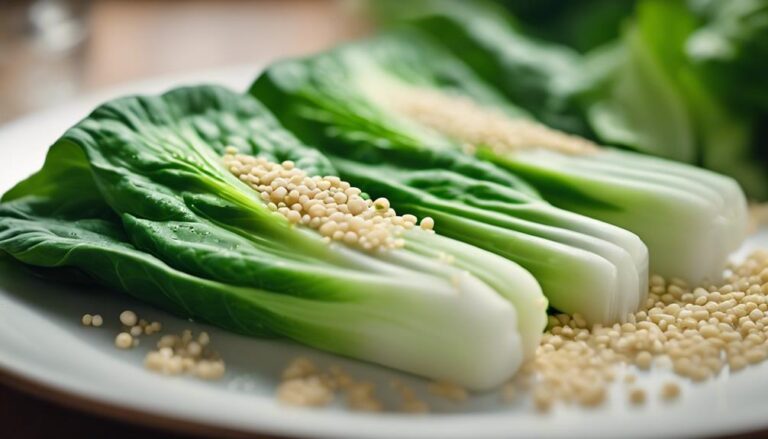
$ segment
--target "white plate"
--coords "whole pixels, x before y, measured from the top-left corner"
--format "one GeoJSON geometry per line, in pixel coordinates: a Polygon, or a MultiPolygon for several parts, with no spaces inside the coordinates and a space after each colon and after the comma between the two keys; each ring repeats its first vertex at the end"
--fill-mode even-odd
{"type": "MultiPolygon", "coordinates": [[[[391,396],[387,383],[396,376],[412,384],[427,398],[422,380],[382,368],[343,359],[284,342],[251,339],[179,319],[115,293],[59,286],[30,277],[16,265],[0,261],[0,368],[5,373],[57,395],[68,394],[82,405],[83,401],[132,416],[136,422],[164,419],[166,424],[195,425],[236,431],[308,436],[365,438],[405,436],[438,438],[564,436],[572,437],[673,436],[729,434],[768,427],[768,362],[731,376],[726,370],[714,381],[696,385],[684,383],[681,400],[671,404],[660,402],[656,396],[670,374],[666,371],[638,372],[640,385],[649,390],[649,403],[639,408],[628,405],[625,386],[619,382],[611,391],[610,402],[597,409],[559,406],[547,415],[537,414],[524,397],[511,404],[501,403],[498,394],[477,395],[461,404],[430,400],[434,412],[426,416],[350,413],[341,406],[318,410],[290,408],[279,405],[273,395],[281,369],[296,355],[308,355],[322,365],[340,364],[357,377],[377,381],[384,400],[391,396]],[[167,378],[143,370],[142,357],[154,340],[147,337],[137,349],[119,352],[113,345],[119,311],[129,308],[136,310],[144,317],[164,322],[166,330],[179,331],[185,328],[208,330],[229,368],[223,380],[213,383],[186,378],[167,378]],[[106,322],[103,328],[85,328],[78,323],[82,313],[101,313],[106,322]]],[[[0,192],[39,168],[49,144],[101,101],[126,93],[157,93],[174,85],[205,82],[218,83],[244,90],[258,70],[255,66],[140,83],[88,97],[17,121],[0,129],[0,192]]],[[[763,232],[750,238],[749,246],[768,245],[768,233],[763,232]]]]}

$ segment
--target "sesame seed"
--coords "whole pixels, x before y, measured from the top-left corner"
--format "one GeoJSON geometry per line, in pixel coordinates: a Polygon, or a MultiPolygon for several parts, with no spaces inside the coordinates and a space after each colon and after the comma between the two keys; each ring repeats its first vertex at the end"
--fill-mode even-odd
{"type": "Polygon", "coordinates": [[[380,211],[382,210],[386,211],[390,206],[389,200],[385,198],[379,198],[374,201],[373,206],[376,210],[380,211]]]}
{"type": "Polygon", "coordinates": [[[632,388],[629,393],[629,399],[632,404],[636,405],[640,405],[644,403],[646,399],[646,395],[644,390],[640,388],[632,388]]]}
{"type": "Polygon", "coordinates": [[[135,312],[129,310],[125,310],[120,314],[119,318],[121,323],[125,326],[131,327],[136,325],[138,321],[138,318],[135,312]]]}
{"type": "Polygon", "coordinates": [[[679,385],[673,382],[667,382],[662,386],[661,395],[662,399],[669,401],[677,398],[680,394],[680,389],[679,385]]]}
{"type": "Polygon", "coordinates": [[[128,349],[133,347],[133,338],[130,334],[125,332],[121,332],[116,336],[115,341],[115,346],[120,349],[128,349]]]}
{"type": "MultiPolygon", "coordinates": [[[[371,382],[355,380],[338,366],[330,366],[327,371],[322,370],[306,357],[297,357],[292,360],[282,372],[282,381],[277,388],[277,399],[284,404],[297,406],[318,407],[327,405],[335,399],[338,393],[342,394],[346,405],[349,409],[357,411],[378,412],[384,410],[384,405],[376,396],[376,385],[371,382]]],[[[398,382],[392,385],[402,395],[401,411],[411,413],[423,413],[428,412],[429,408],[425,403],[419,400],[411,389],[398,382]]]]}
{"type": "Polygon", "coordinates": [[[652,354],[647,351],[642,351],[637,354],[635,361],[635,364],[641,369],[646,370],[650,369],[653,358],[652,354]]]}
{"type": "Polygon", "coordinates": [[[433,230],[434,226],[434,220],[430,217],[425,217],[421,220],[420,225],[420,227],[424,230],[433,230]]]}

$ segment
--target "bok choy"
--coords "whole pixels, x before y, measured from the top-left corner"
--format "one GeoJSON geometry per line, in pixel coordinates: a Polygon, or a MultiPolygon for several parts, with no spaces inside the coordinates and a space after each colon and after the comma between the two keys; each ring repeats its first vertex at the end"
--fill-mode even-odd
{"type": "MultiPolygon", "coordinates": [[[[254,85],[251,91],[274,111],[284,124],[307,143],[323,150],[343,177],[365,188],[372,196],[385,196],[399,209],[435,218],[437,232],[495,253],[520,264],[537,278],[552,306],[562,311],[580,314],[592,322],[613,322],[622,318],[645,300],[647,277],[647,249],[635,234],[614,226],[556,208],[541,199],[529,186],[507,171],[461,152],[459,143],[398,114],[384,102],[390,97],[421,98],[424,90],[417,85],[428,79],[420,74],[419,64],[442,63],[450,73],[470,75],[468,71],[452,69],[453,59],[433,56],[422,58],[426,47],[403,53],[402,47],[420,42],[409,35],[399,39],[381,39],[369,44],[350,46],[316,57],[273,65],[254,85]],[[389,73],[371,62],[381,54],[395,72],[389,73]],[[398,73],[413,80],[410,84],[400,79],[398,73]]],[[[504,104],[499,98],[469,76],[453,77],[456,84],[468,84],[478,96],[504,104]]]]}
{"type": "Polygon", "coordinates": [[[547,125],[609,144],[699,166],[733,177],[751,198],[764,201],[768,196],[768,165],[764,146],[767,95],[762,79],[767,66],[768,34],[768,0],[717,1],[656,0],[580,2],[573,7],[562,7],[552,14],[550,2],[505,2],[516,16],[489,2],[438,1],[422,0],[408,13],[395,14],[433,37],[456,56],[461,57],[474,72],[516,104],[547,125]],[[578,47],[583,54],[569,48],[568,44],[578,47]]]}
{"type": "MultiPolygon", "coordinates": [[[[740,245],[745,233],[746,205],[742,191],[732,179],[694,167],[647,156],[601,147],[587,140],[550,129],[537,122],[476,76],[471,70],[424,34],[413,29],[402,29],[303,60],[285,61],[270,68],[253,86],[251,91],[274,110],[283,123],[309,144],[321,145],[329,154],[372,164],[387,162],[419,168],[437,168],[431,158],[470,154],[488,161],[533,185],[547,201],[561,208],[609,223],[637,234],[648,247],[652,272],[693,281],[720,276],[728,254],[740,245]]],[[[643,253],[622,231],[592,220],[585,228],[584,221],[547,206],[549,219],[538,217],[532,220],[542,226],[579,233],[584,241],[607,240],[623,249],[623,259],[633,260],[636,270],[628,276],[645,276],[643,253]]],[[[573,288],[568,292],[556,292],[547,282],[555,278],[537,274],[525,252],[541,246],[514,244],[511,252],[497,251],[500,240],[479,234],[468,240],[463,228],[452,229],[448,220],[437,225],[438,231],[510,257],[535,273],[554,307],[560,306],[560,294],[578,295],[580,301],[594,292],[573,288]]],[[[474,195],[477,204],[493,205],[506,221],[529,219],[519,212],[529,206],[510,208],[497,186],[474,195]]],[[[355,172],[354,166],[339,162],[340,173],[365,181],[368,171],[355,172]]],[[[454,205],[442,209],[467,219],[472,217],[454,205]]],[[[626,277],[632,270],[614,261],[618,273],[626,277]]],[[[481,221],[499,226],[504,221],[496,218],[481,221]]],[[[493,177],[474,174],[472,179],[491,181],[493,177]]],[[[461,200],[465,192],[457,190],[449,196],[461,200]]],[[[591,272],[584,269],[573,279],[591,272]]],[[[564,243],[550,234],[547,239],[564,243]]],[[[480,34],[484,29],[471,27],[480,34]]]]}
{"type": "Polygon", "coordinates": [[[546,322],[547,302],[533,276],[514,263],[485,250],[411,226],[415,220],[394,213],[365,198],[365,194],[336,178],[337,172],[324,156],[294,139],[254,98],[214,86],[180,88],[157,97],[128,97],[106,103],[64,134],[50,149],[44,167],[5,194],[0,205],[0,250],[26,264],[68,274],[77,273],[182,316],[209,322],[237,332],[258,336],[285,337],[317,348],[478,389],[494,387],[510,377],[525,358],[532,355],[546,322]],[[331,202],[336,211],[353,210],[361,215],[351,219],[340,239],[313,231],[331,215],[331,202]],[[300,209],[309,206],[306,220],[284,213],[285,203],[295,189],[313,200],[296,198],[300,209]],[[368,243],[393,242],[392,248],[360,248],[367,225],[383,222],[405,224],[367,233],[368,243]],[[332,186],[340,188],[326,204],[317,208],[332,186]]]}

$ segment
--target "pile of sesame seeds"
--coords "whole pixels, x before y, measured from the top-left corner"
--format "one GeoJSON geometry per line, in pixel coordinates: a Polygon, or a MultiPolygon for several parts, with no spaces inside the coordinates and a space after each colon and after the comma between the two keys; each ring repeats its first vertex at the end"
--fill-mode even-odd
{"type": "Polygon", "coordinates": [[[587,154],[597,151],[599,147],[586,139],[555,130],[533,121],[513,118],[499,110],[482,106],[465,96],[453,95],[430,89],[406,86],[393,86],[382,99],[397,112],[406,116],[422,125],[465,143],[470,152],[478,145],[483,145],[492,149],[496,153],[503,154],[529,148],[541,148],[568,154],[587,154]]]}
{"type": "MultiPolygon", "coordinates": [[[[667,367],[680,377],[698,382],[715,377],[726,367],[731,374],[768,358],[768,251],[758,251],[751,254],[743,263],[729,267],[724,284],[693,287],[678,279],[668,281],[658,276],[652,276],[649,297],[643,309],[628,316],[625,323],[608,326],[596,325],[589,327],[581,316],[556,315],[550,317],[549,325],[534,360],[526,364],[517,380],[531,387],[535,406],[544,411],[557,401],[572,402],[587,406],[598,405],[606,399],[608,385],[617,378],[617,365],[628,364],[642,371],[657,367],[667,367]]],[[[666,382],[658,394],[664,400],[676,399],[681,391],[675,382],[666,382]]],[[[644,390],[635,386],[628,390],[628,400],[634,404],[643,404],[646,400],[644,390]]],[[[633,376],[626,376],[625,383],[634,384],[633,376]]]]}
{"type": "Polygon", "coordinates": [[[115,339],[115,346],[121,349],[129,349],[139,345],[139,337],[143,335],[150,335],[162,331],[162,324],[156,321],[150,322],[144,319],[139,319],[136,313],[130,310],[125,310],[120,314],[119,319],[122,325],[123,331],[118,334],[115,339]]]}
{"type": "Polygon", "coordinates": [[[190,330],[184,330],[180,335],[172,334],[163,335],[157,343],[156,348],[146,354],[144,364],[147,369],[167,375],[173,375],[190,374],[198,378],[206,380],[215,380],[221,378],[226,370],[225,364],[218,354],[210,349],[210,336],[205,332],[200,332],[196,338],[190,330]]]}
{"type": "Polygon", "coordinates": [[[304,357],[298,357],[287,366],[282,375],[282,380],[277,390],[277,398],[282,404],[297,406],[327,406],[335,400],[338,393],[342,394],[346,402],[346,406],[352,410],[359,411],[377,412],[382,411],[383,405],[376,395],[376,387],[372,382],[355,380],[338,366],[332,366],[326,371],[322,371],[310,360],[304,357]]]}
{"type": "MultiPolygon", "coordinates": [[[[338,399],[342,399],[346,407],[354,411],[372,412],[391,411],[414,414],[422,414],[430,412],[430,405],[419,396],[414,388],[397,379],[391,380],[390,385],[396,396],[397,404],[391,407],[387,406],[379,396],[379,390],[374,382],[356,379],[346,372],[341,367],[333,365],[324,370],[316,366],[314,362],[304,357],[298,357],[291,361],[283,372],[281,382],[277,388],[277,400],[283,404],[294,406],[315,407],[326,407],[338,399]]],[[[467,400],[467,391],[460,387],[446,382],[431,383],[428,390],[436,396],[455,402],[467,400]]]]}
{"type": "MultiPolygon", "coordinates": [[[[264,158],[241,154],[233,147],[227,147],[222,161],[230,172],[259,193],[269,209],[285,217],[293,224],[300,224],[316,230],[326,239],[341,242],[367,250],[389,249],[403,247],[405,241],[400,237],[405,230],[413,229],[417,222],[417,218],[409,214],[398,216],[385,197],[372,200],[364,198],[361,191],[335,176],[309,176],[292,162],[273,163],[264,158]]],[[[426,216],[419,224],[422,229],[432,231],[435,222],[426,216]]]]}
{"type": "MultiPolygon", "coordinates": [[[[221,378],[225,372],[225,363],[210,346],[210,336],[205,332],[201,332],[195,338],[190,330],[184,330],[180,335],[168,334],[162,335],[156,345],[156,349],[152,350],[145,355],[144,366],[149,370],[168,375],[178,375],[187,373],[201,379],[212,380],[221,378]]],[[[117,349],[131,349],[137,347],[141,336],[149,336],[161,332],[163,328],[160,322],[141,319],[133,310],[125,310],[118,316],[122,329],[116,336],[114,343],[117,349]]],[[[81,319],[81,323],[85,326],[101,327],[104,319],[99,315],[84,314],[81,319]]]]}

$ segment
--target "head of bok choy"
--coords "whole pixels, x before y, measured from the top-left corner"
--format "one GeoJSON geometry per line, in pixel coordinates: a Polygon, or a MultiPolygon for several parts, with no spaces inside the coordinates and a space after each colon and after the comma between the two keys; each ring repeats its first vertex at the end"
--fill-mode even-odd
{"type": "Polygon", "coordinates": [[[93,280],[180,315],[249,335],[285,337],[316,348],[479,389],[494,387],[510,377],[522,362],[533,353],[546,322],[547,303],[534,277],[521,267],[493,253],[418,228],[402,231],[400,247],[375,251],[327,239],[308,227],[289,221],[224,164],[222,157],[228,150],[301,169],[311,176],[334,176],[338,173],[324,156],[293,138],[254,98],[211,85],[176,89],[160,96],[129,97],[107,102],[69,130],[51,147],[42,169],[7,192],[0,203],[0,250],[24,264],[84,275],[93,280]]]}
{"type": "MultiPolygon", "coordinates": [[[[651,272],[692,281],[720,277],[728,254],[739,246],[745,236],[746,204],[742,191],[733,179],[698,168],[644,155],[602,147],[587,140],[546,127],[477,76],[469,67],[421,31],[410,28],[390,31],[366,41],[350,44],[317,56],[278,63],[267,70],[252,87],[252,93],[264,100],[285,124],[307,142],[322,146],[330,155],[375,164],[387,161],[401,167],[404,162],[417,169],[445,167],[446,158],[464,154],[495,164],[494,173],[472,173],[471,178],[504,185],[495,175],[500,169],[521,178],[534,187],[543,198],[555,206],[605,223],[590,220],[588,229],[550,207],[550,215],[562,219],[558,222],[538,220],[544,225],[577,232],[593,239],[607,240],[621,247],[636,267],[634,276],[645,276],[643,265],[644,251],[626,235],[634,233],[648,246],[651,272]]],[[[552,279],[526,265],[531,258],[516,260],[535,274],[555,307],[562,307],[547,282],[552,279]]],[[[482,194],[487,204],[503,204],[491,189],[482,194]]],[[[446,230],[445,221],[436,229],[450,236],[458,236],[459,231],[446,230]]],[[[572,289],[571,294],[590,296],[595,290],[572,289]]],[[[613,259],[616,273],[632,272],[613,259]]],[[[486,240],[485,248],[504,254],[492,248],[501,240],[486,240]]],[[[517,244],[510,246],[515,253],[534,247],[517,244]]],[[[467,241],[483,247],[482,237],[467,241]]],[[[465,168],[470,158],[455,159],[465,168]]],[[[343,175],[350,167],[339,164],[343,175]]],[[[505,217],[516,216],[518,210],[506,213],[505,217]]],[[[472,58],[472,52],[462,52],[463,56],[472,58]]],[[[507,185],[512,190],[522,186],[507,185]]]]}

